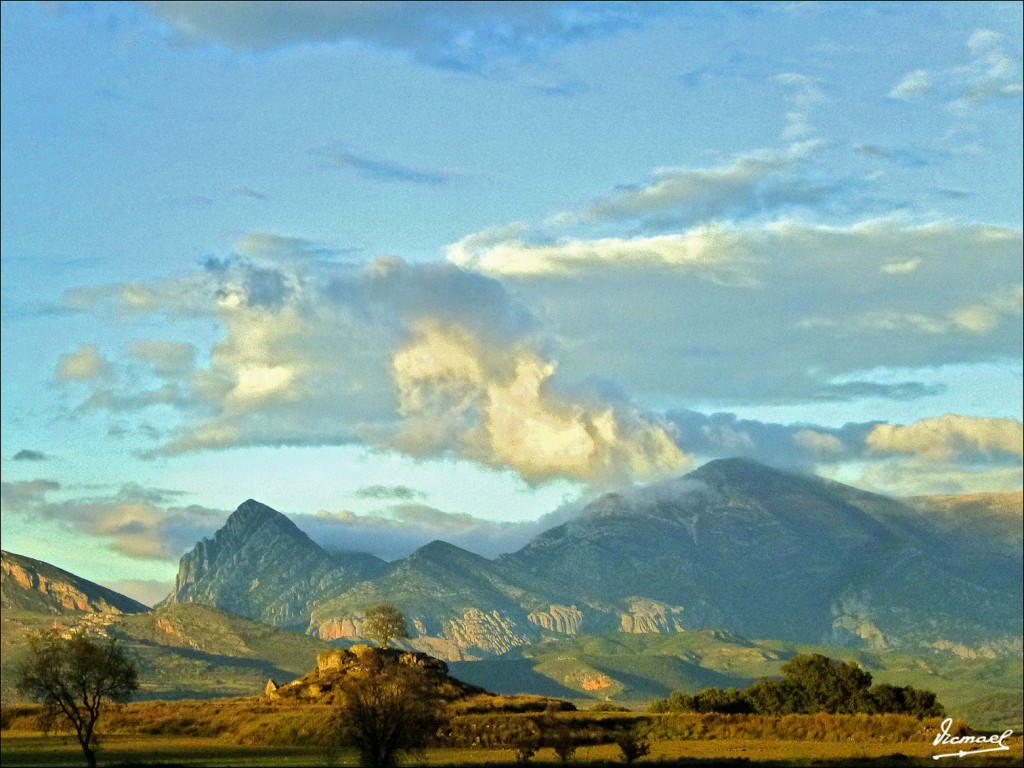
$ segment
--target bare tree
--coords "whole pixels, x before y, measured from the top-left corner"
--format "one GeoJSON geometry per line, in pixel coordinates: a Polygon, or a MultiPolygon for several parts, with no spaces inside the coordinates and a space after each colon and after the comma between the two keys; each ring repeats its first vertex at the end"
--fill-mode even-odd
{"type": "Polygon", "coordinates": [[[349,675],[342,685],[344,703],[336,721],[343,742],[355,747],[359,753],[361,765],[371,768],[391,768],[403,754],[420,750],[432,740],[445,720],[445,707],[439,698],[436,681],[421,667],[402,663],[392,656],[377,655],[367,667],[349,675]]]}
{"type": "Polygon", "coordinates": [[[409,638],[409,633],[404,615],[388,602],[374,606],[366,611],[365,620],[362,629],[363,634],[373,640],[377,641],[382,648],[387,649],[391,640],[396,639],[409,638]]]}
{"type": "Polygon", "coordinates": [[[73,728],[84,753],[89,768],[95,768],[98,742],[96,727],[101,714],[109,702],[124,702],[138,687],[136,668],[115,640],[100,641],[91,639],[80,630],[69,637],[62,637],[56,629],[29,640],[30,655],[17,671],[17,686],[20,692],[43,705],[41,721],[45,731],[65,722],[73,728]]]}

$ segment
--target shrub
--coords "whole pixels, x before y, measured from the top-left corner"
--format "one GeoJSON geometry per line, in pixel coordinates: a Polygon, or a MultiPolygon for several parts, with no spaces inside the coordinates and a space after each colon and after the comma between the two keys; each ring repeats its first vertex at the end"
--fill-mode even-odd
{"type": "Polygon", "coordinates": [[[563,764],[568,763],[574,756],[577,750],[579,744],[571,729],[568,727],[564,726],[557,729],[550,739],[549,744],[559,759],[563,764]]]}
{"type": "Polygon", "coordinates": [[[649,754],[650,752],[650,744],[646,737],[642,736],[637,729],[633,728],[628,730],[619,736],[616,742],[621,752],[623,759],[627,764],[631,764],[636,760],[649,754]]]}
{"type": "Polygon", "coordinates": [[[632,711],[629,708],[609,701],[602,701],[596,703],[589,708],[589,711],[594,712],[614,712],[619,713],[632,711]]]}

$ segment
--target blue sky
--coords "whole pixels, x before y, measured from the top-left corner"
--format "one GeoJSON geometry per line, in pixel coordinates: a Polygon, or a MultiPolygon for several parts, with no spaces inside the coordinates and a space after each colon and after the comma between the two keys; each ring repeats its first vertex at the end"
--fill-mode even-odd
{"type": "Polygon", "coordinates": [[[4,548],[57,564],[151,602],[167,592],[181,554],[250,496],[282,509],[321,542],[395,557],[437,536],[491,555],[514,547],[604,490],[681,474],[715,457],[744,456],[897,495],[1021,489],[1022,6],[1018,3],[3,3],[2,10],[2,445],[4,548]]]}

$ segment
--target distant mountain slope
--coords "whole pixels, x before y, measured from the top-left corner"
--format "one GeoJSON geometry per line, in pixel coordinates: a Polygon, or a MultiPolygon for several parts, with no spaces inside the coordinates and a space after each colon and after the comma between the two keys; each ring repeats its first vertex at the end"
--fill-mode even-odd
{"type": "Polygon", "coordinates": [[[332,648],[329,644],[311,637],[253,621],[206,606],[184,604],[166,606],[146,614],[122,617],[105,628],[106,634],[118,638],[138,662],[140,673],[140,691],[137,698],[157,699],[259,695],[271,677],[279,684],[301,677],[316,664],[316,655],[332,648]]]}
{"type": "Polygon", "coordinates": [[[445,542],[436,541],[422,547],[407,557],[392,564],[381,577],[360,584],[318,605],[312,612],[310,631],[326,639],[360,636],[362,615],[367,607],[386,601],[400,605],[416,637],[412,645],[421,650],[450,659],[502,653],[539,636],[538,628],[531,623],[527,606],[544,604],[544,599],[532,594],[514,579],[507,578],[493,562],[445,542]]]}
{"type": "Polygon", "coordinates": [[[196,698],[261,694],[269,678],[281,683],[303,676],[315,663],[317,654],[330,649],[330,645],[311,637],[268,626],[206,606],[183,604],[135,614],[68,612],[61,614],[44,614],[16,608],[4,608],[2,622],[2,658],[0,662],[0,694],[5,705],[20,700],[15,685],[14,671],[28,652],[28,637],[56,626],[66,630],[81,629],[90,634],[117,638],[138,667],[140,687],[135,699],[163,699],[196,698]]]}
{"type": "Polygon", "coordinates": [[[681,478],[602,496],[569,522],[546,531],[517,552],[490,560],[437,541],[390,565],[368,556],[331,557],[300,532],[282,515],[254,501],[244,503],[212,541],[205,540],[183,558],[172,602],[194,601],[329,639],[359,639],[363,610],[378,602],[393,601],[413,625],[412,647],[453,660],[500,654],[547,636],[591,634],[617,630],[629,633],[670,633],[716,627],[748,636],[887,649],[948,649],[960,654],[1018,652],[1021,645],[1023,555],[1005,542],[1015,521],[1012,500],[961,507],[950,500],[906,503],[816,477],[784,472],[739,459],[714,461],[681,478]]]}
{"type": "Polygon", "coordinates": [[[60,615],[70,611],[93,613],[138,613],[148,611],[148,607],[124,595],[39,560],[5,551],[0,551],[0,603],[4,611],[15,609],[53,615],[60,615]]]}
{"type": "Polygon", "coordinates": [[[173,592],[163,604],[194,602],[212,606],[273,625],[303,630],[308,627],[310,613],[314,605],[362,580],[380,575],[387,567],[385,562],[367,554],[331,555],[317,545],[285,516],[269,507],[251,499],[239,506],[213,538],[200,541],[191,552],[182,557],[173,592]]]}

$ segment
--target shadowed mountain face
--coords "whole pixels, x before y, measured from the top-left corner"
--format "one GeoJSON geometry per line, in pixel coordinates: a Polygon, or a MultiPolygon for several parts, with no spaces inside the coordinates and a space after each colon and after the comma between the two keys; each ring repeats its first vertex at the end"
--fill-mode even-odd
{"type": "Polygon", "coordinates": [[[492,561],[438,541],[390,565],[367,555],[330,556],[280,514],[254,501],[244,503],[212,541],[205,540],[183,558],[171,602],[204,603],[280,626],[299,627],[324,639],[359,638],[365,608],[383,601],[393,602],[412,623],[411,646],[452,660],[497,655],[550,634],[573,635],[619,630],[633,633],[674,632],[712,626],[751,636],[888,648],[1020,647],[1022,560],[1020,551],[986,535],[1021,527],[1020,503],[974,504],[964,509],[975,516],[978,533],[971,537],[954,501],[904,503],[817,478],[776,471],[747,460],[714,461],[682,478],[599,498],[574,520],[547,531],[519,551],[492,561]]]}
{"type": "Polygon", "coordinates": [[[214,606],[223,610],[283,627],[305,629],[314,605],[362,580],[380,575],[387,566],[384,562],[368,554],[331,555],[312,541],[282,514],[254,500],[248,500],[235,511],[212,539],[204,539],[181,559],[174,590],[163,604],[192,602],[214,606]]]}
{"type": "Polygon", "coordinates": [[[15,610],[52,615],[59,615],[69,612],[100,613],[136,613],[148,611],[148,607],[119,593],[39,560],[3,551],[0,555],[0,604],[5,612],[15,610]]]}

